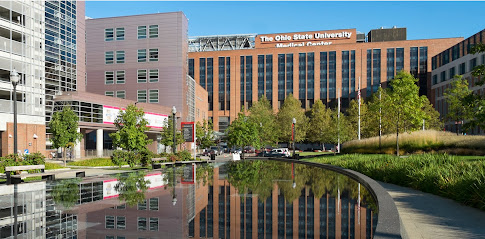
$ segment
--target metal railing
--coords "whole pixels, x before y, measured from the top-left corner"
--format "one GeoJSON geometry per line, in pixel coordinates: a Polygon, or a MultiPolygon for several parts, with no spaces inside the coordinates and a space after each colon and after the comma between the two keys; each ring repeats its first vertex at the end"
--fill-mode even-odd
{"type": "MultiPolygon", "coordinates": [[[[96,148],[95,150],[85,150],[85,153],[83,158],[94,158],[98,157],[96,148]]],[[[102,157],[110,157],[114,154],[112,153],[116,150],[110,149],[103,149],[103,152],[102,157]]]]}

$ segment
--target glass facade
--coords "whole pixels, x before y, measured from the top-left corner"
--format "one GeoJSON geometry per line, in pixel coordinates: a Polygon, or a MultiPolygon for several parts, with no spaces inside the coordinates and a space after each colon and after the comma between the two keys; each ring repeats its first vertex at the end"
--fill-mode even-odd
{"type": "Polygon", "coordinates": [[[328,70],[327,72],[328,67],[328,63],[327,52],[320,52],[320,99],[325,100],[327,99],[327,91],[328,85],[327,87],[327,82],[328,70]]]}
{"type": "Polygon", "coordinates": [[[415,77],[417,77],[418,71],[418,47],[411,47],[410,50],[410,73],[415,77]]]}
{"type": "Polygon", "coordinates": [[[306,66],[307,64],[306,53],[299,53],[299,98],[301,102],[301,107],[304,108],[305,108],[306,98],[306,90],[307,92],[306,83],[306,66]]]}
{"type": "Polygon", "coordinates": [[[331,100],[337,98],[336,93],[336,53],[335,51],[331,51],[330,53],[329,51],[328,70],[329,92],[329,97],[331,100]]]}
{"type": "Polygon", "coordinates": [[[387,81],[388,81],[394,78],[395,72],[395,66],[394,68],[395,62],[395,49],[393,48],[388,48],[387,51],[387,81]]]}
{"type": "MultiPolygon", "coordinates": [[[[49,122],[53,112],[54,102],[53,98],[58,92],[77,91],[77,34],[76,30],[77,26],[77,3],[74,1],[45,1],[45,86],[46,116],[46,122],[49,122]]],[[[107,38],[113,40],[114,36],[114,30],[112,29],[106,34],[107,38]]]]}
{"type": "Polygon", "coordinates": [[[294,66],[293,59],[293,54],[286,54],[286,95],[293,94],[293,70],[294,66]]]}
{"type": "Polygon", "coordinates": [[[195,79],[194,68],[194,59],[189,59],[188,62],[188,72],[189,76],[193,78],[194,79],[195,79]]]}
{"type": "Polygon", "coordinates": [[[278,101],[283,102],[285,98],[285,54],[278,54],[278,101]]]}
{"type": "Polygon", "coordinates": [[[349,69],[350,65],[350,55],[349,51],[342,51],[342,73],[341,90],[341,94],[342,98],[348,98],[349,96],[349,87],[350,71],[349,69]]]}
{"type": "Polygon", "coordinates": [[[272,77],[273,79],[273,56],[271,55],[266,55],[265,74],[265,83],[266,87],[265,90],[266,98],[270,101],[270,105],[272,102],[273,82],[272,77]]]}
{"type": "Polygon", "coordinates": [[[240,66],[241,71],[240,69],[241,84],[240,82],[241,90],[240,88],[241,94],[240,100],[241,102],[241,106],[245,106],[245,109],[249,109],[252,105],[252,56],[241,56],[240,59],[240,66]]]}
{"type": "Polygon", "coordinates": [[[207,84],[208,98],[209,110],[212,111],[213,109],[213,58],[207,58],[207,84]]]}

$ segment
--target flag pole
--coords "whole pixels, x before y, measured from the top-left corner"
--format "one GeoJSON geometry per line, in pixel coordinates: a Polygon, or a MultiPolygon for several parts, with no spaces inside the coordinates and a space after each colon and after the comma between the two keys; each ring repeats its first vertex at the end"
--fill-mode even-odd
{"type": "Polygon", "coordinates": [[[361,140],[361,100],[360,83],[360,78],[359,76],[358,89],[358,96],[357,94],[358,100],[358,140],[361,140]]]}
{"type": "Polygon", "coordinates": [[[338,138],[337,149],[337,153],[340,153],[340,121],[339,123],[340,119],[340,96],[339,94],[338,101],[338,120],[337,124],[338,123],[337,127],[338,133],[338,138]]]}

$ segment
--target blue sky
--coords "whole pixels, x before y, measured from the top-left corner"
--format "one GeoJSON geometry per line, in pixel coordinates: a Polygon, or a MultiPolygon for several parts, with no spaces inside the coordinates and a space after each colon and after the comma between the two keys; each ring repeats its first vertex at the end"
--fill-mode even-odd
{"type": "Polygon", "coordinates": [[[342,2],[305,2],[301,1],[293,2],[278,2],[274,1],[268,2],[243,1],[231,2],[205,2],[201,1],[191,2],[141,1],[86,1],[86,16],[96,18],[166,12],[183,11],[189,20],[189,36],[214,35],[258,33],[274,33],[355,28],[359,31],[366,33],[370,30],[382,27],[407,27],[408,39],[419,39],[457,37],[468,37],[485,28],[485,21],[483,17],[485,6],[485,2],[342,2]]]}

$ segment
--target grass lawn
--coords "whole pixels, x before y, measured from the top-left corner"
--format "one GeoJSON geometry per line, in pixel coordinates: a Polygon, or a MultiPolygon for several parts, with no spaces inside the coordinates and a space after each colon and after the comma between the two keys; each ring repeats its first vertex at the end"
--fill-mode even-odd
{"type": "Polygon", "coordinates": [[[301,152],[296,154],[299,154],[301,156],[318,155],[325,154],[334,154],[331,152],[301,152]]]}
{"type": "Polygon", "coordinates": [[[68,166],[84,166],[89,167],[108,166],[118,166],[114,164],[113,164],[110,158],[91,158],[93,159],[89,159],[73,162],[68,163],[68,166]]]}
{"type": "Polygon", "coordinates": [[[64,168],[65,168],[65,167],[61,165],[56,163],[52,163],[46,162],[45,165],[45,170],[59,169],[64,168]]]}
{"type": "Polygon", "coordinates": [[[376,180],[413,188],[421,191],[430,193],[449,198],[464,204],[470,206],[485,210],[485,156],[455,156],[443,154],[427,154],[413,155],[399,158],[392,155],[368,154],[345,154],[334,156],[332,155],[309,159],[309,161],[334,165],[354,170],[362,173],[376,180]]]}

